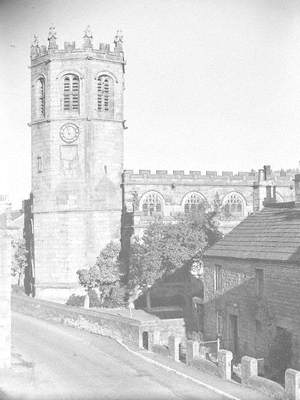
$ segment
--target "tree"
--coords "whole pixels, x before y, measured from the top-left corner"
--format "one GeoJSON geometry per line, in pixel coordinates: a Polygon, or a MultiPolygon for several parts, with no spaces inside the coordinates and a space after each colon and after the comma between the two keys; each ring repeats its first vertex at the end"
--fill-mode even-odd
{"type": "Polygon", "coordinates": [[[141,239],[136,237],[132,242],[129,270],[129,286],[131,290],[131,297],[130,301],[134,301],[141,294],[148,291],[155,281],[162,278],[167,275],[171,274],[176,270],[184,266],[190,269],[194,265],[198,263],[200,266],[204,250],[213,244],[221,237],[221,233],[217,229],[215,217],[216,213],[210,212],[197,215],[179,216],[176,223],[164,223],[160,220],[158,220],[148,226],[141,239]]]}
{"type": "Polygon", "coordinates": [[[13,254],[13,256],[11,268],[11,275],[15,277],[17,277],[17,282],[18,286],[21,286],[21,282],[23,281],[25,270],[28,264],[27,263],[27,255],[28,251],[26,249],[25,245],[25,241],[23,238],[21,239],[12,240],[13,254]]]}
{"type": "Polygon", "coordinates": [[[94,289],[98,289],[100,304],[103,304],[105,300],[111,297],[119,282],[119,262],[120,244],[115,242],[109,242],[106,246],[100,253],[100,254],[97,258],[95,265],[88,269],[82,269],[77,271],[79,279],[80,285],[84,287],[87,293],[86,298],[85,307],[89,307],[89,292],[94,289]]]}

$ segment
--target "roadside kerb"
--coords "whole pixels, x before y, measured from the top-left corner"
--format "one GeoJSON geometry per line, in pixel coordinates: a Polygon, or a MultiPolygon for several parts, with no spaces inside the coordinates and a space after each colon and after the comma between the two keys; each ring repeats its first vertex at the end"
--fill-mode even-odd
{"type": "Polygon", "coordinates": [[[147,357],[142,354],[131,349],[128,346],[121,342],[117,340],[117,342],[129,352],[132,354],[134,354],[139,357],[146,361],[162,368],[171,372],[173,372],[178,375],[185,378],[214,392],[231,400],[243,400],[235,396],[229,394],[221,390],[214,387],[186,374],[171,367],[165,365],[157,361],[147,357]]]}

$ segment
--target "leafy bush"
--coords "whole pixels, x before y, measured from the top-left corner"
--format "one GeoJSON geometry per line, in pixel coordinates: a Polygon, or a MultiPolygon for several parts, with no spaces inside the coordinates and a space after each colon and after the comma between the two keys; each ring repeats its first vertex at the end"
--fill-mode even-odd
{"type": "Polygon", "coordinates": [[[120,244],[115,242],[109,242],[106,246],[100,253],[100,254],[97,258],[95,265],[88,269],[82,269],[77,271],[80,285],[84,287],[89,295],[91,294],[93,289],[97,288],[99,291],[99,298],[92,300],[90,299],[90,306],[93,306],[92,302],[94,301],[98,304],[95,306],[103,306],[103,304],[113,298],[113,294],[119,284],[119,262],[120,244]]]}
{"type": "Polygon", "coordinates": [[[111,292],[110,297],[105,298],[102,304],[102,307],[111,308],[115,308],[124,307],[125,305],[125,295],[126,289],[120,285],[116,285],[111,292]]]}
{"type": "Polygon", "coordinates": [[[199,270],[201,270],[202,258],[205,249],[215,243],[221,236],[215,221],[216,213],[208,212],[201,215],[178,216],[178,223],[168,223],[158,220],[148,226],[144,232],[142,238],[138,237],[133,238],[131,249],[128,280],[130,292],[130,302],[134,301],[142,294],[148,291],[151,286],[157,281],[169,277],[180,269],[189,276],[192,267],[197,265],[199,270]]]}
{"type": "MultiPolygon", "coordinates": [[[[104,299],[102,304],[96,291],[97,290],[89,290],[89,299],[91,308],[116,308],[124,305],[123,297],[124,299],[124,289],[120,288],[118,290],[114,290],[111,297],[104,299]]],[[[78,295],[72,294],[67,301],[66,305],[78,307],[83,307],[84,305],[85,295],[78,295]]]]}
{"type": "Polygon", "coordinates": [[[13,256],[11,268],[11,274],[12,276],[17,278],[18,286],[23,286],[23,281],[26,267],[28,266],[27,259],[27,255],[28,251],[26,250],[25,241],[23,238],[22,239],[12,240],[13,256]]]}
{"type": "Polygon", "coordinates": [[[91,290],[87,293],[89,294],[90,306],[91,307],[101,307],[101,305],[99,297],[96,291],[95,290],[91,290]]]}
{"type": "MultiPolygon", "coordinates": [[[[85,295],[78,295],[72,294],[67,301],[66,304],[67,305],[79,307],[83,307],[84,305],[84,303],[85,295]]],[[[90,290],[89,293],[90,303],[90,307],[99,307],[101,306],[98,295],[97,294],[95,290],[90,290]]]]}
{"type": "Polygon", "coordinates": [[[13,284],[11,287],[11,291],[13,294],[24,295],[25,295],[24,288],[20,286],[16,285],[18,284],[13,284]]]}
{"type": "Polygon", "coordinates": [[[82,307],[84,304],[84,300],[85,296],[83,296],[72,294],[68,299],[66,303],[66,305],[71,306],[82,307]]]}

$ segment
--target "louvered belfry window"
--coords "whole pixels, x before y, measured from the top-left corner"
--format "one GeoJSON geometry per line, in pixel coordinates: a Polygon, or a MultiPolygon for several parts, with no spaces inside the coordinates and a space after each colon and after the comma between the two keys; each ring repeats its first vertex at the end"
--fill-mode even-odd
{"type": "Polygon", "coordinates": [[[63,89],[63,107],[64,111],[75,111],[79,112],[80,93],[79,92],[79,78],[77,75],[71,74],[67,74],[69,75],[65,75],[63,83],[64,84],[63,89]]]}
{"type": "Polygon", "coordinates": [[[43,78],[39,78],[37,84],[37,104],[38,104],[37,108],[38,116],[41,117],[45,117],[45,79],[43,78]]]}
{"type": "Polygon", "coordinates": [[[113,81],[111,77],[106,75],[100,75],[98,78],[97,87],[98,91],[97,104],[98,111],[103,112],[108,112],[112,113],[113,111],[113,81]]]}

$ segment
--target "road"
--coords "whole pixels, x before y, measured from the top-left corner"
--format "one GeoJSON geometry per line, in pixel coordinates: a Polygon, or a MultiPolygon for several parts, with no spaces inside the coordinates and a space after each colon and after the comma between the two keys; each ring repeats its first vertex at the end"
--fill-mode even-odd
{"type": "Polygon", "coordinates": [[[107,400],[114,399],[127,400],[143,399],[147,400],[158,399],[220,400],[225,398],[216,393],[160,367],[146,362],[128,351],[122,346],[110,338],[94,335],[87,332],[14,313],[13,318],[13,352],[20,355],[32,369],[31,377],[32,381],[30,385],[22,385],[13,392],[23,399],[50,399],[63,400],[103,399],[107,400]]]}

